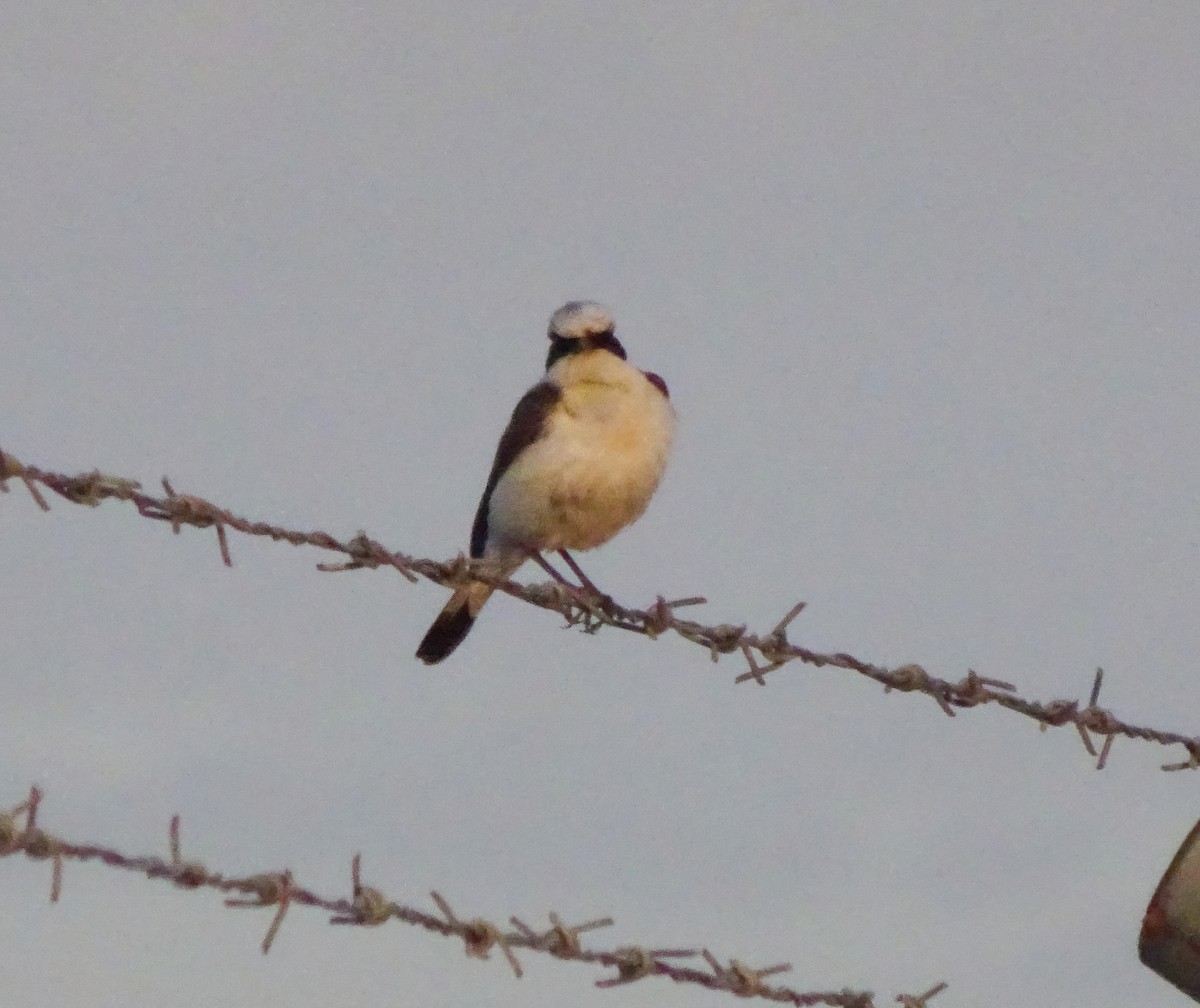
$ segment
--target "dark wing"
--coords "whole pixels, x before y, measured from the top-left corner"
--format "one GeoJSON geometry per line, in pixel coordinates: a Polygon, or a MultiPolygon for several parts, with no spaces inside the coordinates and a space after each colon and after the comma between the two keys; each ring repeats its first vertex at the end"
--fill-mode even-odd
{"type": "Polygon", "coordinates": [[[667,385],[664,379],[660,376],[651,372],[642,372],[648,381],[659,390],[664,397],[669,399],[669,394],[667,385]]]}
{"type": "Polygon", "coordinates": [[[562,396],[558,386],[543,381],[532,387],[518,403],[500,440],[490,474],[476,513],[472,529],[470,555],[475,558],[482,557],[488,534],[488,515],[491,496],[499,480],[524,449],[540,437],[544,429],[547,417],[562,396]]]}

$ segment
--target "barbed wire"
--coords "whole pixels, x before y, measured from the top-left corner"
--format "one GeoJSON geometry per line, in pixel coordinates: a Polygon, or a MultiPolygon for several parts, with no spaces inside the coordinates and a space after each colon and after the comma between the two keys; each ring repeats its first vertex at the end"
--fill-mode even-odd
{"type": "MultiPolygon", "coordinates": [[[[25,799],[7,811],[0,811],[0,858],[22,851],[30,859],[52,861],[50,900],[57,903],[62,893],[64,861],[98,861],[110,867],[143,873],[149,878],[166,880],[185,890],[208,888],[227,893],[226,907],[275,909],[260,947],[264,954],[269,952],[292,905],[317,907],[331,913],[330,924],[374,927],[393,919],[440,935],[462,939],[466,955],[486,961],[497,947],[518,979],[524,974],[515,950],[530,950],[562,960],[602,966],[616,972],[594,982],[597,988],[610,988],[656,975],[745,998],[754,997],[800,1006],[828,1005],[837,1008],[876,1008],[873,992],[845,989],[834,991],[801,991],[764,982],[766,978],[793,969],[786,963],[755,969],[734,958],[725,965],[708,949],[654,948],[628,945],[605,949],[584,949],[580,935],[615,924],[609,916],[568,927],[555,912],[548,913],[550,928],[540,932],[515,916],[509,918],[509,931],[482,917],[462,919],[438,891],[429,893],[441,916],[388,899],[381,890],[362,883],[360,855],[352,858],[350,896],[324,897],[305,887],[286,869],[233,878],[208,870],[201,862],[182,858],[179,815],[172,817],[169,829],[169,859],[151,855],[132,856],[98,844],[71,842],[48,832],[37,824],[43,793],[34,785],[25,799]],[[699,956],[707,963],[707,970],[670,962],[699,956]]],[[[948,985],[941,982],[920,995],[899,994],[895,1000],[908,1008],[922,1008],[948,985]]]]}
{"type": "Polygon", "coordinates": [[[621,605],[608,596],[591,599],[553,582],[524,585],[499,577],[486,561],[470,560],[462,555],[444,563],[391,551],[362,531],[345,542],[324,531],[303,532],[243,518],[194,494],[177,494],[164,476],[162,497],[144,493],[140,482],[94,470],[71,476],[20,463],[13,455],[0,451],[0,490],[7,491],[6,480],[20,479],[42,511],[51,510],[39,484],[72,503],[93,506],[112,499],[132,503],[142,517],[169,522],[177,535],[184,525],[214,529],[222,561],[232,567],[227,530],[340,553],[349,558],[343,562],[317,564],[320,571],[333,572],[390,567],[415,584],[421,577],[452,589],[472,580],[482,580],[513,597],[555,613],[591,634],[607,626],[655,638],[669,631],[708,650],[713,663],[726,654],[740,653],[749,667],[734,680],[766,686],[766,676],[793,662],[850,670],[882,684],[886,690],[923,694],[932,698],[946,715],[953,717],[957,710],[993,704],[1038,722],[1042,728],[1074,726],[1098,770],[1106,765],[1115,737],[1122,736],[1167,746],[1183,745],[1187,758],[1161,766],[1164,771],[1200,768],[1200,737],[1131,724],[1097,703],[1104,671],[1097,668],[1088,704],[1064,698],[1043,702],[1020,697],[1015,684],[969,672],[957,682],[934,676],[914,662],[891,668],[867,662],[846,652],[821,653],[791,642],[786,631],[807,603],[797,602],[768,634],[750,633],[746,624],[707,625],[678,617],[675,610],[707,602],[702,596],[667,600],[661,595],[645,610],[621,605]],[[1098,753],[1092,735],[1105,738],[1098,753]]]}

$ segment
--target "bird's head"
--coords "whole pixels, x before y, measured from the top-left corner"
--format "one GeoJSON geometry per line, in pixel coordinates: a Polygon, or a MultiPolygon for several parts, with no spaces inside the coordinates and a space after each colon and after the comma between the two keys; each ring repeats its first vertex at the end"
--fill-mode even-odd
{"type": "Polygon", "coordinates": [[[546,365],[548,370],[558,359],[571,354],[595,350],[610,352],[624,360],[627,353],[614,335],[615,326],[611,315],[607,309],[597,303],[589,301],[571,301],[556,310],[550,318],[548,332],[551,343],[546,365]]]}

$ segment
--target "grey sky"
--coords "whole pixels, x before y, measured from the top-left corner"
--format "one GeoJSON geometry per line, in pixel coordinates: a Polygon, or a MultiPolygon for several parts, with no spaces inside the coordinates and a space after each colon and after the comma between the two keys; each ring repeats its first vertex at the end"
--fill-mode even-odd
{"type": "MultiPolygon", "coordinates": [[[[160,478],[249,516],[349,536],[359,529],[412,554],[446,558],[463,549],[496,440],[516,399],[540,374],[548,313],[574,296],[605,302],[635,363],[665,375],[681,418],[668,480],[642,521],[583,562],[590,575],[625,603],[704,593],[702,619],[769,629],[798,598],[810,604],[792,632],[799,643],[958,678],[970,667],[1042,699],[1085,696],[1097,664],[1108,671],[1102,700],[1135,721],[1200,733],[1197,426],[1200,361],[1200,10],[1192,3],[884,4],[594,4],[308,5],[294,10],[241,4],[16,6],[0,15],[1,447],[44,467],[160,478]]],[[[39,511],[18,486],[2,498],[0,806],[42,784],[47,829],[137,852],[165,849],[168,816],[182,813],[186,853],[230,874],[290,866],[314,888],[342,893],[353,852],[388,896],[424,905],[436,887],[465,915],[618,919],[595,944],[697,945],[759,965],[791,960],[798,989],[873,988],[880,1000],[948,980],[937,1006],[1185,1004],[1135,958],[1145,900],[1200,810],[1196,778],[1155,769],[1182,754],[1119,740],[1104,773],[1093,772],[1077,738],[988,708],[946,719],[927,698],[887,695],[854,674],[789,666],[765,689],[732,683],[741,668],[676,640],[564,631],[554,616],[498,598],[451,662],[426,670],[411,655],[445,593],[386,573],[318,574],[316,553],[236,538],[229,572],[208,533],[156,527],[117,507],[39,511]]],[[[63,902],[46,905],[46,865],[0,862],[0,1001],[57,1005],[728,1004],[721,996],[650,980],[616,993],[589,986],[603,972],[526,957],[524,981],[411,928],[330,929],[318,913],[293,912],[266,961],[256,951],[267,917],[94,867],[68,866],[63,902]]]]}

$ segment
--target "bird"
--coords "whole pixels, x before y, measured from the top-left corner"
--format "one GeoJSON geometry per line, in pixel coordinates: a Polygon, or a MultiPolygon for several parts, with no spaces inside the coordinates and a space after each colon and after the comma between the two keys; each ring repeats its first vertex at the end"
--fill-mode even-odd
{"type": "MultiPolygon", "coordinates": [[[[639,370],[628,362],[609,310],[594,301],[569,301],[551,314],[547,333],[550,343],[543,378],[521,397],[501,437],[471,530],[470,557],[483,560],[498,579],[506,578],[530,558],[573,592],[600,594],[567,551],[592,549],[605,543],[643,514],[664,474],[677,420],[665,381],[656,374],[639,370]],[[541,554],[557,551],[581,582],[582,590],[568,583],[541,554]]],[[[447,658],[463,641],[494,589],[490,583],[474,580],[456,589],[421,641],[415,657],[431,666],[447,658]]]]}

